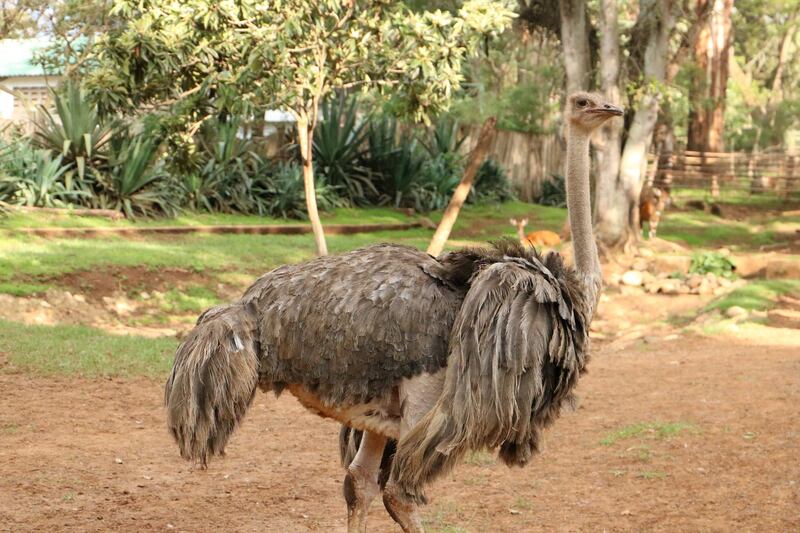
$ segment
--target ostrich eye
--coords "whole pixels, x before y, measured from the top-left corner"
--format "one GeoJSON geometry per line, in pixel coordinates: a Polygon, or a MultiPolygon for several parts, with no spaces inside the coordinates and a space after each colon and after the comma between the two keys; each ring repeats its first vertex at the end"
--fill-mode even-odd
{"type": "Polygon", "coordinates": [[[588,101],[585,99],[581,99],[577,101],[577,105],[580,107],[585,107],[588,105],[588,101]]]}

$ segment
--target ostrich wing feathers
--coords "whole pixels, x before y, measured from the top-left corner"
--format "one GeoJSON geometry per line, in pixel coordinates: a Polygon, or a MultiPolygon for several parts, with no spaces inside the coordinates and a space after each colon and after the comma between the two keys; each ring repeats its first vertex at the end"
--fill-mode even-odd
{"type": "Polygon", "coordinates": [[[340,255],[323,257],[301,264],[283,266],[262,276],[244,295],[244,302],[253,304],[258,311],[261,386],[279,391],[287,383],[301,384],[326,402],[339,405],[365,402],[386,392],[404,378],[441,369],[446,363],[448,338],[465,289],[450,284],[447,267],[429,255],[409,247],[388,244],[372,246],[340,255]]]}
{"type": "Polygon", "coordinates": [[[450,340],[447,373],[443,392],[435,407],[400,441],[394,464],[398,485],[411,497],[420,499],[422,486],[434,477],[449,470],[467,450],[500,447],[500,456],[507,464],[524,465],[539,447],[539,432],[557,417],[563,403],[572,399],[572,391],[586,364],[587,331],[586,306],[578,291],[577,279],[563,267],[559,256],[551,254],[543,261],[539,256],[508,243],[502,243],[494,249],[500,257],[486,258],[471,280],[471,285],[456,318],[450,340]]]}

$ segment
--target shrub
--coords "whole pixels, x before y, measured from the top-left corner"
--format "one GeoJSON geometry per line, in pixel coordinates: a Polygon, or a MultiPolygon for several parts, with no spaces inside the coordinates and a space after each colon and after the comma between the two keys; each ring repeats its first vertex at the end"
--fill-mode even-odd
{"type": "Polygon", "coordinates": [[[69,167],[63,164],[61,155],[53,159],[47,150],[38,150],[28,159],[18,162],[19,166],[17,175],[0,177],[0,189],[4,189],[7,203],[36,207],[64,207],[73,201],[79,196],[86,195],[84,191],[77,190],[71,180],[64,179],[69,167]]]}
{"type": "Polygon", "coordinates": [[[363,148],[368,121],[360,121],[358,117],[357,102],[355,97],[338,96],[326,100],[321,106],[320,111],[321,119],[314,131],[313,152],[315,171],[329,185],[340,190],[342,195],[353,205],[360,205],[368,203],[369,199],[377,197],[377,190],[373,184],[368,170],[362,163],[364,158],[363,148]]]}
{"type": "Polygon", "coordinates": [[[718,276],[729,277],[733,276],[735,265],[729,257],[717,252],[705,252],[705,253],[693,255],[689,270],[689,274],[699,274],[703,275],[707,273],[712,273],[718,276]]]}
{"type": "Polygon", "coordinates": [[[546,180],[542,185],[542,190],[540,195],[537,200],[540,205],[544,205],[558,207],[566,207],[566,193],[564,176],[558,175],[553,175],[551,180],[546,180]]]}
{"type": "MultiPolygon", "coordinates": [[[[292,163],[280,163],[256,182],[253,190],[258,199],[258,213],[278,217],[305,219],[307,215],[302,169],[299,165],[292,163]]],[[[316,181],[316,196],[319,209],[323,211],[342,206],[343,202],[337,193],[336,189],[326,184],[323,177],[316,181]]]]}
{"type": "Polygon", "coordinates": [[[478,170],[475,180],[472,197],[481,201],[485,200],[502,202],[513,200],[515,196],[511,188],[507,175],[502,167],[492,159],[487,159],[481,165],[478,170]]]}
{"type": "Polygon", "coordinates": [[[170,181],[158,152],[158,141],[147,135],[141,135],[131,139],[125,139],[113,144],[109,159],[109,170],[105,172],[97,171],[93,172],[96,182],[96,193],[92,203],[97,207],[122,211],[129,218],[134,218],[138,215],[151,216],[162,214],[173,216],[177,214],[180,194],[170,181]]]}
{"type": "Polygon", "coordinates": [[[63,164],[76,169],[80,180],[84,179],[87,168],[100,169],[104,167],[107,161],[107,151],[109,144],[117,131],[117,127],[113,122],[104,123],[100,118],[96,107],[89,102],[84,91],[76,83],[67,82],[61,92],[53,91],[55,106],[55,116],[42,106],[40,116],[34,123],[35,128],[32,140],[37,147],[48,150],[54,155],[61,155],[63,164]]]}

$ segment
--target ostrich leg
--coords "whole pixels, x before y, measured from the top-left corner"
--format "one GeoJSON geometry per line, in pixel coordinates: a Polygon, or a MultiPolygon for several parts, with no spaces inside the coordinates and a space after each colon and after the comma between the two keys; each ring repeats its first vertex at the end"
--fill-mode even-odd
{"type": "MultiPolygon", "coordinates": [[[[400,389],[400,402],[402,414],[400,429],[400,439],[429,411],[433,408],[440,396],[444,383],[445,371],[444,369],[434,374],[425,374],[409,380],[404,381],[400,389]]],[[[398,491],[392,479],[390,478],[383,492],[383,498],[384,504],[391,517],[399,524],[405,533],[423,533],[424,531],[416,504],[398,491]]]]}
{"type": "Polygon", "coordinates": [[[369,507],[374,497],[380,493],[380,487],[378,483],[378,476],[384,448],[387,438],[365,430],[358,451],[348,469],[343,486],[343,490],[348,510],[348,533],[366,533],[366,521],[369,507]]]}

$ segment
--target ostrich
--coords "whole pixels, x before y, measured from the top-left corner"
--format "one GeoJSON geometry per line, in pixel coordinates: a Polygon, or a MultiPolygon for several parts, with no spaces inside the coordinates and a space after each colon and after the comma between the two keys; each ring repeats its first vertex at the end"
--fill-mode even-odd
{"type": "Polygon", "coordinates": [[[539,448],[541,430],[555,420],[563,404],[567,403],[588,359],[588,329],[601,288],[600,266],[592,232],[589,193],[589,136],[594,129],[623,111],[591,93],[577,93],[568,98],[567,198],[574,251],[575,270],[566,268],[557,253],[543,256],[508,239],[484,249],[467,249],[434,257],[410,247],[382,244],[275,269],[259,278],[237,302],[206,310],[178,349],[165,390],[168,426],[184,458],[206,465],[210,456],[223,453],[227,440],[243,417],[258,388],[278,394],[288,389],[308,410],[343,423],[341,451],[348,464],[343,486],[350,532],[366,531],[367,510],[379,493],[390,516],[407,532],[423,531],[417,506],[425,501],[423,490],[433,479],[452,469],[468,450],[497,449],[501,460],[510,465],[525,465],[539,448]]]}
{"type": "Polygon", "coordinates": [[[525,227],[529,221],[527,218],[522,219],[510,218],[509,223],[516,228],[520,243],[524,246],[529,246],[540,247],[547,246],[551,247],[556,246],[561,243],[560,236],[554,232],[547,230],[542,230],[525,233],[525,227]]]}

